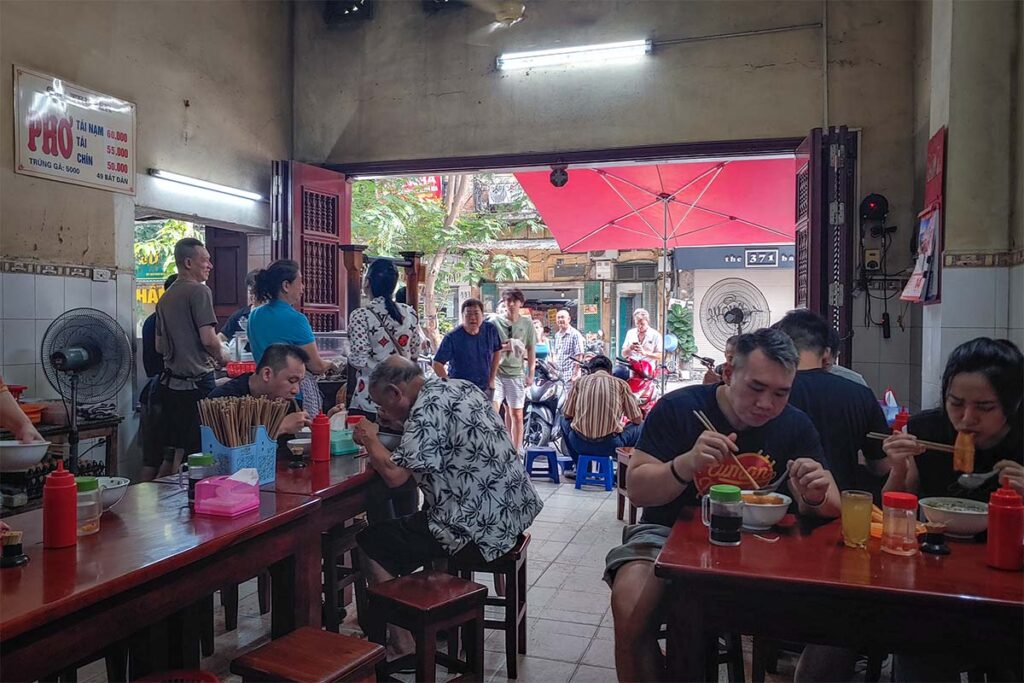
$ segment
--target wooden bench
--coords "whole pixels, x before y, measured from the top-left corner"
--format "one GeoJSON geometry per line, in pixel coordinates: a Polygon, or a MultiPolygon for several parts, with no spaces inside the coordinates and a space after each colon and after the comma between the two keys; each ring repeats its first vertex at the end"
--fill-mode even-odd
{"type": "Polygon", "coordinates": [[[385,647],[357,638],[338,634],[310,627],[302,627],[251,651],[233,660],[230,666],[231,673],[241,676],[244,681],[285,681],[293,683],[324,683],[349,682],[368,683],[376,680],[376,667],[385,660],[385,647]]]}

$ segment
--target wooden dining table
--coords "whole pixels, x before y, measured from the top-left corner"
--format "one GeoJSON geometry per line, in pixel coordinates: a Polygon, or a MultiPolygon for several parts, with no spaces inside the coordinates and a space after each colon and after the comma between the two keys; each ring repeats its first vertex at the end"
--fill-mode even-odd
{"type": "Polygon", "coordinates": [[[303,625],[320,626],[320,534],[310,522],[320,506],[320,499],[306,495],[260,492],[260,509],[232,518],[195,515],[189,508],[185,491],[179,487],[147,482],[129,487],[123,499],[102,517],[99,533],[79,538],[76,546],[59,549],[42,548],[42,511],[33,511],[5,519],[13,529],[23,531],[24,549],[30,560],[24,567],[0,569],[0,645],[4,680],[35,680],[76,664],[82,657],[100,651],[212,594],[224,585],[249,579],[257,569],[270,568],[274,586],[271,631],[275,638],[303,625]]]}
{"type": "Polygon", "coordinates": [[[985,543],[951,541],[949,556],[919,554],[905,558],[881,552],[877,540],[871,540],[867,549],[853,549],[843,546],[839,520],[823,524],[787,516],[780,527],[757,535],[744,533],[740,547],[721,547],[710,544],[698,511],[686,509],[675,525],[655,565],[655,574],[668,581],[668,680],[704,681],[707,661],[719,634],[739,633],[788,640],[849,647],[863,652],[874,651],[919,654],[970,652],[989,665],[1019,667],[1024,655],[1024,573],[995,570],[985,564],[985,543]]]}

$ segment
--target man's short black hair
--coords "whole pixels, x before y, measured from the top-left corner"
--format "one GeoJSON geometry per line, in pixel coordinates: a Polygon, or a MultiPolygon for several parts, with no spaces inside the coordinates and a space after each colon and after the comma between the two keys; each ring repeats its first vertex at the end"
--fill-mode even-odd
{"type": "Polygon", "coordinates": [[[478,307],[482,314],[484,310],[484,305],[482,301],[478,299],[474,298],[469,298],[464,301],[461,305],[460,310],[461,314],[465,312],[467,308],[474,307],[478,307]]]}
{"type": "Polygon", "coordinates": [[[300,347],[295,345],[280,343],[270,345],[266,348],[256,370],[259,371],[266,367],[270,367],[275,374],[285,368],[288,363],[288,358],[294,358],[299,360],[304,364],[309,363],[309,355],[300,347]]]}
{"type": "Polygon", "coordinates": [[[508,288],[502,291],[501,300],[506,302],[510,300],[516,300],[525,305],[525,296],[519,288],[511,287],[513,288],[508,288]]]}
{"type": "Polygon", "coordinates": [[[178,276],[177,274],[172,274],[167,277],[164,283],[164,287],[165,291],[170,288],[173,283],[177,280],[178,276]]]}
{"type": "Polygon", "coordinates": [[[750,354],[759,349],[770,359],[791,370],[795,370],[798,364],[799,356],[793,341],[783,331],[767,328],[762,328],[750,333],[740,335],[736,342],[736,346],[732,363],[735,368],[741,368],[750,354]]]}
{"type": "Polygon", "coordinates": [[[610,375],[613,371],[613,363],[607,356],[598,354],[589,360],[587,364],[592,372],[602,370],[608,372],[610,375]]]}
{"type": "Polygon", "coordinates": [[[802,352],[809,351],[820,355],[830,348],[829,341],[830,326],[819,314],[806,309],[797,309],[789,312],[779,321],[772,325],[772,329],[780,330],[791,338],[798,351],[802,352]]]}
{"type": "Polygon", "coordinates": [[[174,256],[176,264],[180,267],[184,265],[185,261],[196,256],[196,250],[205,246],[199,239],[190,237],[181,239],[175,244],[174,251],[174,256]]]}

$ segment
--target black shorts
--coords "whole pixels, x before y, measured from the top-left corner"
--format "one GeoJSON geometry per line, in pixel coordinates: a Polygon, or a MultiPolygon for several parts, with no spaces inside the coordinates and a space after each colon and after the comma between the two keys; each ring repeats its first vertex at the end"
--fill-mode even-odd
{"type": "Polygon", "coordinates": [[[157,380],[151,379],[143,388],[139,396],[140,414],[139,438],[141,438],[143,465],[158,469],[165,460],[172,461],[174,454],[173,449],[165,448],[164,443],[165,439],[163,413],[159,397],[159,385],[157,380]]]}
{"type": "Polygon", "coordinates": [[[181,448],[186,455],[202,451],[198,406],[198,402],[207,397],[214,387],[213,372],[197,382],[197,389],[175,390],[160,384],[157,397],[160,404],[162,443],[163,448],[181,448]]]}
{"type": "MultiPolygon", "coordinates": [[[[361,551],[379,564],[392,576],[402,576],[407,575],[428,564],[433,560],[451,556],[428,530],[426,511],[421,511],[408,516],[375,524],[360,532],[356,539],[361,551]]],[[[470,542],[460,550],[456,556],[469,562],[484,562],[476,545],[470,542]]]]}

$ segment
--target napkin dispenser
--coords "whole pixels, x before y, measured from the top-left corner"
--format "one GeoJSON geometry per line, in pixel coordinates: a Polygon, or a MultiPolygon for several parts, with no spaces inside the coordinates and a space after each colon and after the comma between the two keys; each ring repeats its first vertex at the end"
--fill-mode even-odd
{"type": "Polygon", "coordinates": [[[230,517],[238,516],[259,508],[260,502],[258,485],[227,476],[214,476],[199,481],[195,487],[195,504],[194,509],[196,514],[230,517]]]}

